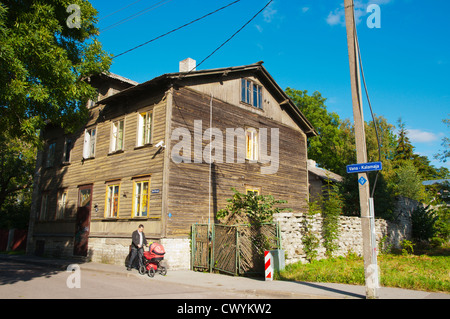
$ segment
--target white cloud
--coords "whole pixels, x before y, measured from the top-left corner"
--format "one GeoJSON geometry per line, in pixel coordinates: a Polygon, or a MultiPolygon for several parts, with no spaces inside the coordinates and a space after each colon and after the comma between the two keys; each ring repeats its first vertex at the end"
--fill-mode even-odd
{"type": "Polygon", "coordinates": [[[412,143],[429,143],[435,141],[439,139],[438,135],[434,134],[435,133],[425,131],[418,129],[407,129],[408,133],[408,137],[409,137],[412,143]]]}
{"type": "Polygon", "coordinates": [[[263,11],[262,15],[263,14],[264,21],[268,23],[272,22],[272,21],[274,17],[277,13],[277,10],[273,8],[274,6],[274,2],[273,2],[263,11]]]}
{"type": "Polygon", "coordinates": [[[342,9],[337,9],[333,11],[335,12],[330,12],[327,18],[326,19],[327,24],[331,25],[331,26],[339,24],[344,24],[345,26],[344,14],[344,10],[342,9]]]}
{"type": "Polygon", "coordinates": [[[303,13],[305,13],[311,8],[307,7],[303,7],[302,10],[303,13]]]}
{"type": "MultiPolygon", "coordinates": [[[[355,14],[355,21],[357,25],[361,22],[363,17],[369,14],[366,10],[368,5],[373,4],[387,4],[393,0],[354,0],[355,14]]],[[[331,25],[331,26],[340,24],[341,26],[345,26],[345,12],[344,5],[342,4],[337,8],[335,10],[330,12],[326,19],[327,24],[331,25]]]]}

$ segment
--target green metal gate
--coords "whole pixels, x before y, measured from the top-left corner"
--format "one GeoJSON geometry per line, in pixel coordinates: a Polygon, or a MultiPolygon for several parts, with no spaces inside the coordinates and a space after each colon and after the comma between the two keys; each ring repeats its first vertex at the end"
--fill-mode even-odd
{"type": "Polygon", "coordinates": [[[192,261],[192,268],[200,270],[217,270],[234,275],[251,274],[264,274],[264,250],[281,249],[280,231],[278,223],[266,223],[257,228],[247,225],[241,225],[201,224],[193,224],[191,241],[192,249],[191,255],[192,261]]]}

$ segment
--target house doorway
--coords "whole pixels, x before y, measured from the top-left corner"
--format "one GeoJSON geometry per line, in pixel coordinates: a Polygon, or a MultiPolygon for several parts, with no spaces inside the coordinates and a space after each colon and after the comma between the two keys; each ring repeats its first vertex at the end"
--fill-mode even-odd
{"type": "Polygon", "coordinates": [[[91,208],[92,198],[92,192],[93,184],[89,185],[79,186],[78,203],[78,207],[76,217],[75,235],[74,242],[74,249],[73,254],[76,256],[82,256],[86,257],[88,252],[88,243],[90,227],[91,208]]]}

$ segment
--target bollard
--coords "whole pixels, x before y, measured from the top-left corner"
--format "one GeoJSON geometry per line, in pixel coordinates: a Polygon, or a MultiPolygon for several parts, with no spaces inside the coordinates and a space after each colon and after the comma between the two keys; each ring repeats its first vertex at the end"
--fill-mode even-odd
{"type": "Polygon", "coordinates": [[[272,281],[273,279],[274,268],[273,265],[273,257],[271,252],[269,251],[265,251],[264,255],[265,257],[265,280],[268,281],[272,281]]]}

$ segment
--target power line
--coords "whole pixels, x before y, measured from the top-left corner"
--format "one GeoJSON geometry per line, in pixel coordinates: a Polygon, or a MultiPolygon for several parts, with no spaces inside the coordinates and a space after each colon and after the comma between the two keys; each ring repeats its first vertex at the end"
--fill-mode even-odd
{"type": "Polygon", "coordinates": [[[232,2],[207,14],[202,16],[183,25],[172,30],[152,39],[134,47],[114,56],[112,59],[116,58],[139,48],[161,38],[181,29],[185,27],[203,19],[228,7],[241,1],[242,0],[236,0],[232,2]]]}
{"type": "Polygon", "coordinates": [[[121,8],[99,19],[99,21],[111,16],[131,6],[143,0],[138,0],[121,8]]]}
{"type": "MultiPolygon", "coordinates": [[[[231,36],[218,47],[211,53],[206,57],[198,64],[195,66],[198,67],[203,63],[215,53],[220,49],[233,38],[241,31],[252,21],[267,7],[268,7],[273,0],[271,0],[261,9],[249,20],[241,27],[231,36]]],[[[193,70],[192,68],[186,75],[192,72],[193,70]]]]}
{"type": "Polygon", "coordinates": [[[159,7],[172,1],[174,0],[162,0],[157,3],[150,6],[136,13],[117,22],[104,28],[105,29],[100,30],[100,33],[107,31],[115,27],[124,23],[132,20],[143,14],[153,10],[159,7]]]}

